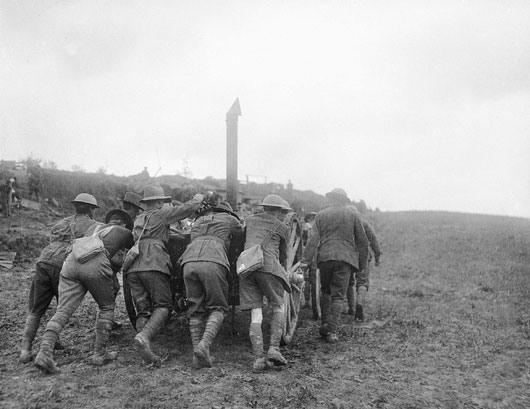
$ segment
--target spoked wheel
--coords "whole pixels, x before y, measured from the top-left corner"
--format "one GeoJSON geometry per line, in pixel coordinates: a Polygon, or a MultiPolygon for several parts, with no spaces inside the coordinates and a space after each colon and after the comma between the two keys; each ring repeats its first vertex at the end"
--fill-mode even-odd
{"type": "Polygon", "coordinates": [[[291,213],[286,216],[285,222],[290,226],[290,233],[289,240],[287,244],[287,260],[285,266],[290,283],[291,289],[291,293],[284,293],[285,326],[284,333],[282,338],[283,344],[289,344],[293,337],[298,321],[300,308],[303,301],[304,295],[303,289],[304,285],[304,279],[303,275],[298,269],[302,255],[302,243],[301,241],[302,231],[300,223],[295,213],[291,213]]]}

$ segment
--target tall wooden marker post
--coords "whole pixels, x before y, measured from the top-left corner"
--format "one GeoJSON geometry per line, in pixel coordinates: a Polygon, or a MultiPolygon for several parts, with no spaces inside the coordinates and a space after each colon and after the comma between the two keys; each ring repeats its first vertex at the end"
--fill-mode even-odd
{"type": "Polygon", "coordinates": [[[238,97],[236,99],[226,115],[227,132],[226,141],[226,182],[227,190],[226,197],[227,201],[236,212],[238,208],[238,192],[239,188],[238,183],[238,117],[241,116],[241,111],[238,97]]]}

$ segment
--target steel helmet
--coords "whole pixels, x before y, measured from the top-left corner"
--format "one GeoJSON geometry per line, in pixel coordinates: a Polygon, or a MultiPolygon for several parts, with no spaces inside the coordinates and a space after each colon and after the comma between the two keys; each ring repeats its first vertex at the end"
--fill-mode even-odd
{"type": "Polygon", "coordinates": [[[71,201],[71,203],[82,203],[89,204],[97,208],[99,208],[96,198],[90,194],[86,193],[81,193],[76,196],[74,200],[71,201]]]}
{"type": "Polygon", "coordinates": [[[277,207],[283,209],[290,209],[289,207],[285,205],[286,202],[279,195],[273,194],[268,194],[263,200],[261,204],[260,202],[260,206],[264,206],[277,207]]]}

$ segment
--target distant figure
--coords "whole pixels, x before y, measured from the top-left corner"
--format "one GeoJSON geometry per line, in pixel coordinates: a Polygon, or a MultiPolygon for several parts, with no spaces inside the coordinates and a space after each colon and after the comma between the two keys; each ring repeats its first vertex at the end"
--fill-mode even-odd
{"type": "Polygon", "coordinates": [[[92,365],[100,366],[107,362],[116,358],[117,352],[109,353],[106,349],[111,332],[114,315],[115,301],[113,286],[113,271],[110,260],[119,249],[131,247],[134,243],[131,231],[131,220],[128,214],[122,210],[114,211],[109,215],[109,223],[105,225],[99,225],[91,235],[98,235],[105,248],[87,260],[79,261],[74,251],[67,256],[60,273],[59,290],[59,303],[55,313],[46,326],[46,330],[43,336],[39,352],[35,359],[34,365],[45,373],[55,374],[60,372],[53,359],[54,346],[61,332],[79,306],[88,291],[99,306],[95,327],[95,346],[91,361],[92,365]]]}
{"type": "Polygon", "coordinates": [[[284,291],[292,291],[284,267],[287,256],[287,247],[289,228],[283,221],[282,210],[286,210],[285,201],[278,195],[272,194],[265,197],[261,204],[264,211],[250,216],[245,219],[246,227],[245,250],[257,245],[262,245],[264,258],[263,266],[258,270],[252,272],[240,279],[240,310],[251,310],[251,319],[249,334],[254,354],[253,371],[259,372],[275,365],[280,366],[288,363],[279,350],[284,328],[284,291]],[[265,355],[262,328],[263,312],[263,296],[267,298],[268,305],[272,308],[272,317],[270,323],[270,339],[268,351],[265,355]]]}
{"type": "Polygon", "coordinates": [[[40,197],[42,186],[42,169],[40,165],[37,164],[29,167],[27,171],[28,173],[28,178],[29,194],[31,200],[35,196],[35,201],[39,202],[41,197],[40,197]]]}
{"type": "Polygon", "coordinates": [[[155,185],[145,187],[144,198],[140,201],[146,205],[146,210],[135,219],[133,232],[135,240],[139,239],[139,253],[130,266],[124,273],[130,285],[132,296],[137,312],[136,326],[137,334],[134,340],[135,349],[145,362],[157,364],[161,362],[161,358],[151,351],[151,340],[162,328],[165,324],[173,307],[170,286],[170,268],[171,262],[167,247],[169,239],[170,225],[191,216],[201,207],[204,195],[198,194],[191,200],[178,207],[170,207],[171,197],[165,195],[162,187],[155,185]]]}
{"type": "Polygon", "coordinates": [[[13,179],[8,178],[2,186],[0,186],[0,198],[2,207],[3,215],[6,218],[11,216],[11,210],[13,198],[13,179]]]}
{"type": "Polygon", "coordinates": [[[193,347],[193,364],[195,368],[212,367],[212,360],[210,356],[209,349],[220,328],[229,309],[228,304],[229,277],[230,263],[227,255],[232,238],[242,236],[244,232],[243,226],[229,204],[222,201],[217,207],[208,208],[197,217],[191,229],[191,241],[181,258],[180,262],[182,267],[189,309],[189,326],[193,347]]]}
{"type": "MultiPolygon", "coordinates": [[[[305,284],[304,289],[304,295],[306,303],[308,303],[312,300],[316,300],[317,294],[317,286],[321,285],[317,281],[317,268],[316,257],[314,257],[304,273],[305,284]]],[[[305,248],[312,233],[312,229],[317,212],[310,212],[304,216],[304,223],[302,226],[302,243],[305,248]]],[[[313,301],[312,306],[313,319],[318,319],[319,317],[318,305],[313,301]]]]}
{"type": "Polygon", "coordinates": [[[320,271],[321,287],[321,302],[322,324],[319,331],[321,336],[325,337],[327,342],[335,344],[338,340],[338,329],[349,282],[352,273],[365,268],[368,256],[368,247],[369,243],[359,215],[345,206],[351,202],[345,191],[339,187],[326,194],[331,203],[331,206],[317,213],[311,236],[304,251],[302,268],[307,269],[317,251],[317,264],[320,271]]]}
{"type": "Polygon", "coordinates": [[[51,228],[51,243],[43,249],[37,261],[32,283],[32,291],[30,291],[29,310],[26,320],[19,359],[23,364],[32,361],[31,348],[39,326],[40,320],[47,310],[54,295],[59,301],[59,278],[60,272],[67,255],[67,249],[74,239],[83,237],[89,228],[97,224],[93,217],[94,209],[99,207],[94,196],[86,193],[81,193],[71,202],[75,208],[76,214],[62,219],[51,228]]]}

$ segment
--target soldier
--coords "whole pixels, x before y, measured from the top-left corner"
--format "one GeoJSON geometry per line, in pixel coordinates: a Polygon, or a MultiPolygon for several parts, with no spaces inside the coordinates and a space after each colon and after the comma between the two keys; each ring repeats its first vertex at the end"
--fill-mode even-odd
{"type": "Polygon", "coordinates": [[[126,211],[132,219],[134,221],[136,218],[144,209],[141,203],[142,196],[138,194],[133,192],[126,192],[123,199],[119,199],[122,203],[122,209],[126,211]]]}
{"type": "Polygon", "coordinates": [[[0,196],[3,214],[4,217],[6,218],[11,216],[12,197],[13,193],[13,178],[7,178],[4,185],[0,186],[0,196]]]}
{"type": "Polygon", "coordinates": [[[356,274],[351,276],[348,288],[347,296],[348,302],[348,314],[355,316],[355,320],[360,321],[364,321],[364,314],[363,307],[366,303],[369,286],[370,262],[372,258],[372,251],[375,262],[375,266],[379,266],[380,262],[381,251],[378,239],[371,225],[366,221],[362,219],[362,223],[369,242],[370,250],[368,254],[368,258],[365,269],[359,270],[356,274]],[[357,299],[355,302],[354,289],[355,285],[357,295],[357,299]]]}
{"type": "Polygon", "coordinates": [[[346,300],[346,294],[351,273],[365,268],[368,254],[368,240],[364,231],[360,217],[346,206],[350,201],[345,191],[339,187],[325,194],[331,202],[331,206],[317,213],[313,229],[313,233],[309,240],[302,259],[304,270],[310,264],[316,250],[317,252],[317,263],[321,276],[321,304],[322,324],[319,332],[330,344],[338,341],[337,331],[343,307],[346,300]]]}
{"type": "Polygon", "coordinates": [[[165,324],[172,308],[172,299],[170,287],[170,257],[166,247],[169,239],[170,225],[193,215],[202,205],[203,195],[197,193],[193,199],[178,207],[173,207],[167,203],[171,202],[171,196],[165,196],[162,186],[150,185],[144,189],[144,198],[140,201],[146,205],[146,211],[139,215],[134,223],[134,234],[135,240],[139,240],[139,253],[130,266],[124,273],[129,281],[133,300],[137,311],[136,328],[138,333],[134,339],[134,346],[140,356],[148,363],[160,363],[162,359],[151,351],[151,340],[165,324]]]}
{"type": "Polygon", "coordinates": [[[282,210],[286,210],[284,201],[280,196],[272,194],[265,197],[261,205],[264,211],[250,216],[245,220],[246,228],[245,250],[256,245],[262,245],[264,258],[263,265],[259,270],[251,272],[240,280],[240,310],[251,310],[251,320],[249,332],[255,358],[253,366],[253,371],[262,371],[273,365],[286,365],[287,361],[282,355],[279,348],[284,326],[284,291],[291,291],[284,265],[287,257],[288,226],[282,222],[282,210]],[[267,298],[268,304],[272,307],[271,330],[268,352],[265,357],[262,327],[263,313],[263,295],[267,298]]]}
{"type": "Polygon", "coordinates": [[[26,321],[19,359],[23,364],[31,361],[31,347],[40,323],[41,318],[47,310],[53,297],[58,298],[59,275],[66,256],[67,248],[74,239],[83,237],[88,229],[97,223],[93,218],[94,209],[99,207],[94,196],[86,193],[81,193],[71,202],[75,208],[76,214],[63,219],[53,226],[51,230],[51,243],[43,249],[36,264],[36,268],[32,283],[32,290],[30,291],[29,310],[26,321]]]}
{"type": "Polygon", "coordinates": [[[209,208],[201,213],[196,219],[191,230],[191,243],[184,252],[181,259],[188,303],[189,325],[193,348],[193,364],[195,368],[212,367],[212,360],[209,353],[209,348],[220,328],[228,311],[228,292],[229,286],[228,279],[230,264],[227,255],[232,238],[236,238],[242,236],[244,232],[241,222],[228,203],[222,202],[216,207],[209,208]]]}
{"type": "Polygon", "coordinates": [[[93,235],[99,237],[104,247],[86,261],[80,259],[74,249],[67,257],[60,273],[59,292],[59,304],[55,313],[47,325],[39,351],[34,362],[35,366],[44,372],[54,374],[60,372],[53,359],[53,348],[62,330],[81,303],[87,291],[91,294],[98,305],[99,309],[95,327],[96,336],[94,353],[91,358],[92,364],[99,366],[108,361],[116,358],[116,353],[108,353],[106,349],[112,327],[115,305],[112,278],[114,274],[110,261],[117,251],[123,248],[130,248],[134,243],[131,231],[132,221],[127,213],[121,210],[113,210],[109,217],[110,222],[106,225],[99,225],[93,235]]]}
{"type": "MultiPolygon", "coordinates": [[[[311,300],[316,300],[317,294],[317,285],[321,285],[317,281],[317,270],[316,257],[313,257],[312,261],[304,273],[305,284],[304,289],[304,295],[306,303],[309,303],[311,300]]],[[[306,246],[310,236],[317,212],[310,212],[304,216],[304,223],[302,226],[302,243],[304,247],[306,246]]],[[[318,319],[320,315],[317,304],[313,301],[312,306],[313,319],[318,319]]]]}

